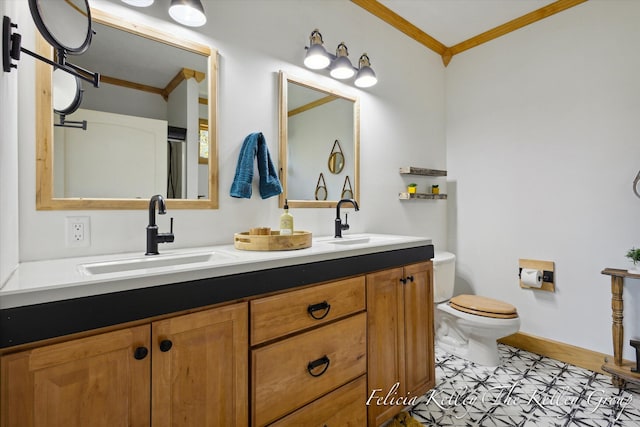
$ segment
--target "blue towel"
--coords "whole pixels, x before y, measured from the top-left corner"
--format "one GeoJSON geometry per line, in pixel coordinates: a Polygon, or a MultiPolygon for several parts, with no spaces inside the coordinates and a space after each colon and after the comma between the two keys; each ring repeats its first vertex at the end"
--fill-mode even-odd
{"type": "Polygon", "coordinates": [[[231,187],[230,194],[232,197],[243,198],[251,198],[252,193],[253,165],[253,158],[257,157],[258,170],[260,176],[259,187],[261,198],[265,199],[282,193],[282,187],[278,177],[277,172],[272,162],[264,136],[260,131],[249,135],[245,139],[238,160],[235,176],[231,187]]]}

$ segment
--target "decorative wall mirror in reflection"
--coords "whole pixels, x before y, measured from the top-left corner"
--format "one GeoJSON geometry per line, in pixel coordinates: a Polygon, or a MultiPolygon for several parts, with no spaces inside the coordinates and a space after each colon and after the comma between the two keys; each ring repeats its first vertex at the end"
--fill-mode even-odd
{"type": "MultiPolygon", "coordinates": [[[[283,192],[280,196],[280,206],[286,198],[290,207],[335,207],[340,198],[347,175],[353,178],[352,197],[359,202],[359,99],[319,85],[293,77],[281,71],[279,75],[280,81],[280,104],[279,108],[280,124],[280,178],[283,185],[283,192]],[[335,167],[331,170],[331,156],[338,151],[334,149],[336,139],[340,141],[341,161],[341,168],[335,167]],[[318,197],[319,173],[323,173],[325,180],[320,196],[325,197],[318,197]],[[329,162],[326,160],[329,152],[329,162]]],[[[333,165],[337,166],[337,160],[335,156],[333,165]]]]}
{"type": "MultiPolygon", "coordinates": [[[[53,113],[51,94],[51,68],[36,66],[37,209],[134,209],[147,208],[149,198],[155,194],[164,194],[169,208],[212,209],[218,206],[216,117],[217,52],[208,46],[182,39],[155,29],[128,22],[92,7],[92,19],[95,32],[90,49],[73,60],[83,67],[98,70],[101,74],[100,88],[85,87],[81,107],[74,113],[66,116],[66,120],[87,121],[87,130],[52,126],[57,114],[53,113]]],[[[38,47],[40,55],[52,57],[51,48],[40,38],[38,47]]]]}
{"type": "Polygon", "coordinates": [[[338,140],[336,139],[333,146],[328,162],[328,168],[331,173],[337,174],[343,171],[344,165],[344,160],[345,162],[344,155],[342,149],[338,140]]]}

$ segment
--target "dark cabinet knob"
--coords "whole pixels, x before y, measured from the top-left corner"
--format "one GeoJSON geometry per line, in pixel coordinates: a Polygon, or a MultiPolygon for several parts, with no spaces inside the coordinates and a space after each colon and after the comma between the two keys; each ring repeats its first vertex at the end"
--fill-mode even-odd
{"type": "Polygon", "coordinates": [[[407,277],[406,279],[412,282],[414,281],[414,277],[412,276],[407,276],[407,277]]]}
{"type": "Polygon", "coordinates": [[[137,360],[141,360],[145,358],[148,354],[148,349],[145,347],[137,347],[134,352],[134,358],[137,360]]]}
{"type": "Polygon", "coordinates": [[[170,350],[171,349],[173,344],[171,340],[165,339],[160,342],[159,347],[162,352],[166,352],[170,350]]]}

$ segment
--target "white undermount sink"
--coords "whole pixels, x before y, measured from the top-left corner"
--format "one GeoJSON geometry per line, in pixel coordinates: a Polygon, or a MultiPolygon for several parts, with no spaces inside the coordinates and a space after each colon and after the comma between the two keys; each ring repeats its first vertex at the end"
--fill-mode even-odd
{"type": "Polygon", "coordinates": [[[318,239],[318,242],[335,244],[338,245],[351,245],[371,243],[380,243],[388,241],[393,240],[393,236],[379,235],[371,234],[373,235],[365,234],[358,234],[354,235],[344,235],[340,238],[331,237],[318,239]]]}
{"type": "Polygon", "coordinates": [[[109,261],[81,264],[79,269],[88,274],[93,275],[135,271],[136,270],[173,267],[179,267],[199,263],[207,263],[223,259],[229,259],[230,255],[217,252],[203,252],[201,253],[175,254],[144,256],[133,258],[109,261]]]}

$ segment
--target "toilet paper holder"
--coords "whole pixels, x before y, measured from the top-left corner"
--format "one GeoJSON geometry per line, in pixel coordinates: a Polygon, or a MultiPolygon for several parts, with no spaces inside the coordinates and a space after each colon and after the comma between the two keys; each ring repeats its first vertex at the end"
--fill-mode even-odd
{"type": "Polygon", "coordinates": [[[551,292],[555,292],[555,266],[554,262],[528,259],[519,259],[519,268],[518,275],[520,287],[526,289],[541,290],[551,292]],[[521,280],[522,269],[532,269],[542,271],[542,284],[540,288],[527,286],[521,280]]]}
{"type": "MultiPolygon", "coordinates": [[[[547,282],[551,283],[554,282],[554,272],[552,271],[542,270],[542,278],[543,282],[547,282]]],[[[518,277],[521,278],[521,274],[523,269],[521,266],[519,269],[518,277]]]]}

